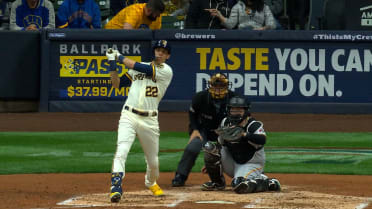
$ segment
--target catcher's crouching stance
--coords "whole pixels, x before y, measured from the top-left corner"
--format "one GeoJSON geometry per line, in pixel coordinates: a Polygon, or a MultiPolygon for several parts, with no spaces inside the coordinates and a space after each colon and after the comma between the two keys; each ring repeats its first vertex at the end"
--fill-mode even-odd
{"type": "Polygon", "coordinates": [[[227,117],[223,119],[220,126],[215,132],[219,135],[217,143],[211,142],[207,142],[203,148],[204,152],[204,158],[206,170],[211,180],[202,185],[202,190],[208,191],[215,190],[224,190],[226,183],[222,172],[233,178],[231,184],[233,191],[239,194],[270,191],[280,191],[281,187],[278,179],[270,179],[263,174],[265,161],[264,145],[266,142],[266,135],[263,127],[263,123],[252,118],[249,111],[250,103],[247,103],[244,98],[236,96],[230,99],[228,106],[227,117]]]}

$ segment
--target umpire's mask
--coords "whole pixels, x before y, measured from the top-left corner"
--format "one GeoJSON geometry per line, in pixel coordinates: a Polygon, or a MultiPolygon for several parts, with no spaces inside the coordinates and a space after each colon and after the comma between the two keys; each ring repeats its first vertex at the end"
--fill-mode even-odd
{"type": "Polygon", "coordinates": [[[226,95],[231,84],[225,75],[220,73],[216,73],[218,74],[213,75],[208,82],[208,90],[211,95],[213,99],[221,99],[225,98],[226,95]]]}

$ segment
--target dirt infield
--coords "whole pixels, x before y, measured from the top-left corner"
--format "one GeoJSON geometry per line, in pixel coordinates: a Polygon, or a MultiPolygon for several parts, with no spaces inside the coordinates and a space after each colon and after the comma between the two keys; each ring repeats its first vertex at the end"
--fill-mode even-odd
{"type": "MultiPolygon", "coordinates": [[[[144,186],[144,173],[128,173],[124,181],[125,199],[119,204],[112,204],[108,202],[108,195],[110,174],[44,174],[22,175],[0,175],[0,208],[54,209],[61,208],[163,208],[171,207],[176,208],[329,208],[367,208],[372,209],[372,176],[340,175],[269,174],[269,176],[279,178],[283,186],[283,191],[279,193],[267,193],[243,195],[234,195],[230,188],[222,192],[201,192],[199,188],[200,184],[209,179],[205,174],[193,173],[184,188],[172,188],[170,183],[174,173],[162,173],[158,182],[165,190],[166,196],[159,198],[153,198],[144,186]]],[[[116,131],[120,113],[98,113],[92,114],[70,113],[0,113],[0,131],[116,131]]],[[[262,113],[253,115],[258,119],[264,121],[266,131],[279,131],[360,132],[372,132],[372,115],[347,115],[275,114],[262,113]]],[[[161,112],[159,118],[161,131],[187,131],[187,113],[169,113],[161,112]]]]}
{"type": "MultiPolygon", "coordinates": [[[[120,113],[30,113],[0,113],[0,131],[89,131],[116,131],[120,113]]],[[[336,115],[314,114],[287,114],[265,113],[257,113],[253,115],[257,119],[263,121],[265,125],[265,130],[275,132],[299,131],[300,132],[372,132],[372,115],[336,115]]],[[[163,131],[187,131],[188,123],[188,115],[184,112],[160,112],[159,117],[160,129],[163,131]]]]}

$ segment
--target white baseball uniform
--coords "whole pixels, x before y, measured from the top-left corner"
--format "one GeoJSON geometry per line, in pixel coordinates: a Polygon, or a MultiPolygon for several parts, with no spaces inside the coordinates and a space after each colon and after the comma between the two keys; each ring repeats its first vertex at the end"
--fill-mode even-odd
{"type": "MultiPolygon", "coordinates": [[[[160,135],[158,119],[158,106],[168,87],[172,79],[173,73],[171,67],[165,63],[157,66],[154,65],[152,77],[146,77],[146,74],[133,70],[129,70],[128,74],[130,75],[132,82],[127,99],[122,110],[119,122],[117,144],[117,149],[113,161],[112,172],[123,172],[123,179],[125,175],[125,165],[128,154],[136,136],[138,137],[144,152],[147,165],[147,169],[145,179],[145,185],[149,187],[155,184],[159,174],[159,164],[158,160],[159,142],[159,135],[160,135]]],[[[146,65],[151,63],[142,63],[146,65]]]]}

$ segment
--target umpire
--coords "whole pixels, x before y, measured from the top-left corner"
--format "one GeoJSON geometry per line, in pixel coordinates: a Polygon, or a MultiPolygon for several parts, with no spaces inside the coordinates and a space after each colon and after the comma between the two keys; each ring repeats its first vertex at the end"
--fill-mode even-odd
{"type": "Polygon", "coordinates": [[[217,141],[218,136],[214,131],[220,124],[222,120],[227,115],[226,110],[229,99],[236,95],[230,89],[229,91],[230,84],[227,78],[224,74],[217,73],[212,76],[208,82],[208,87],[206,90],[198,92],[192,99],[192,104],[189,111],[189,130],[190,138],[178,166],[175,177],[172,181],[172,187],[179,187],[184,186],[190,172],[204,144],[208,141],[217,141]]]}

